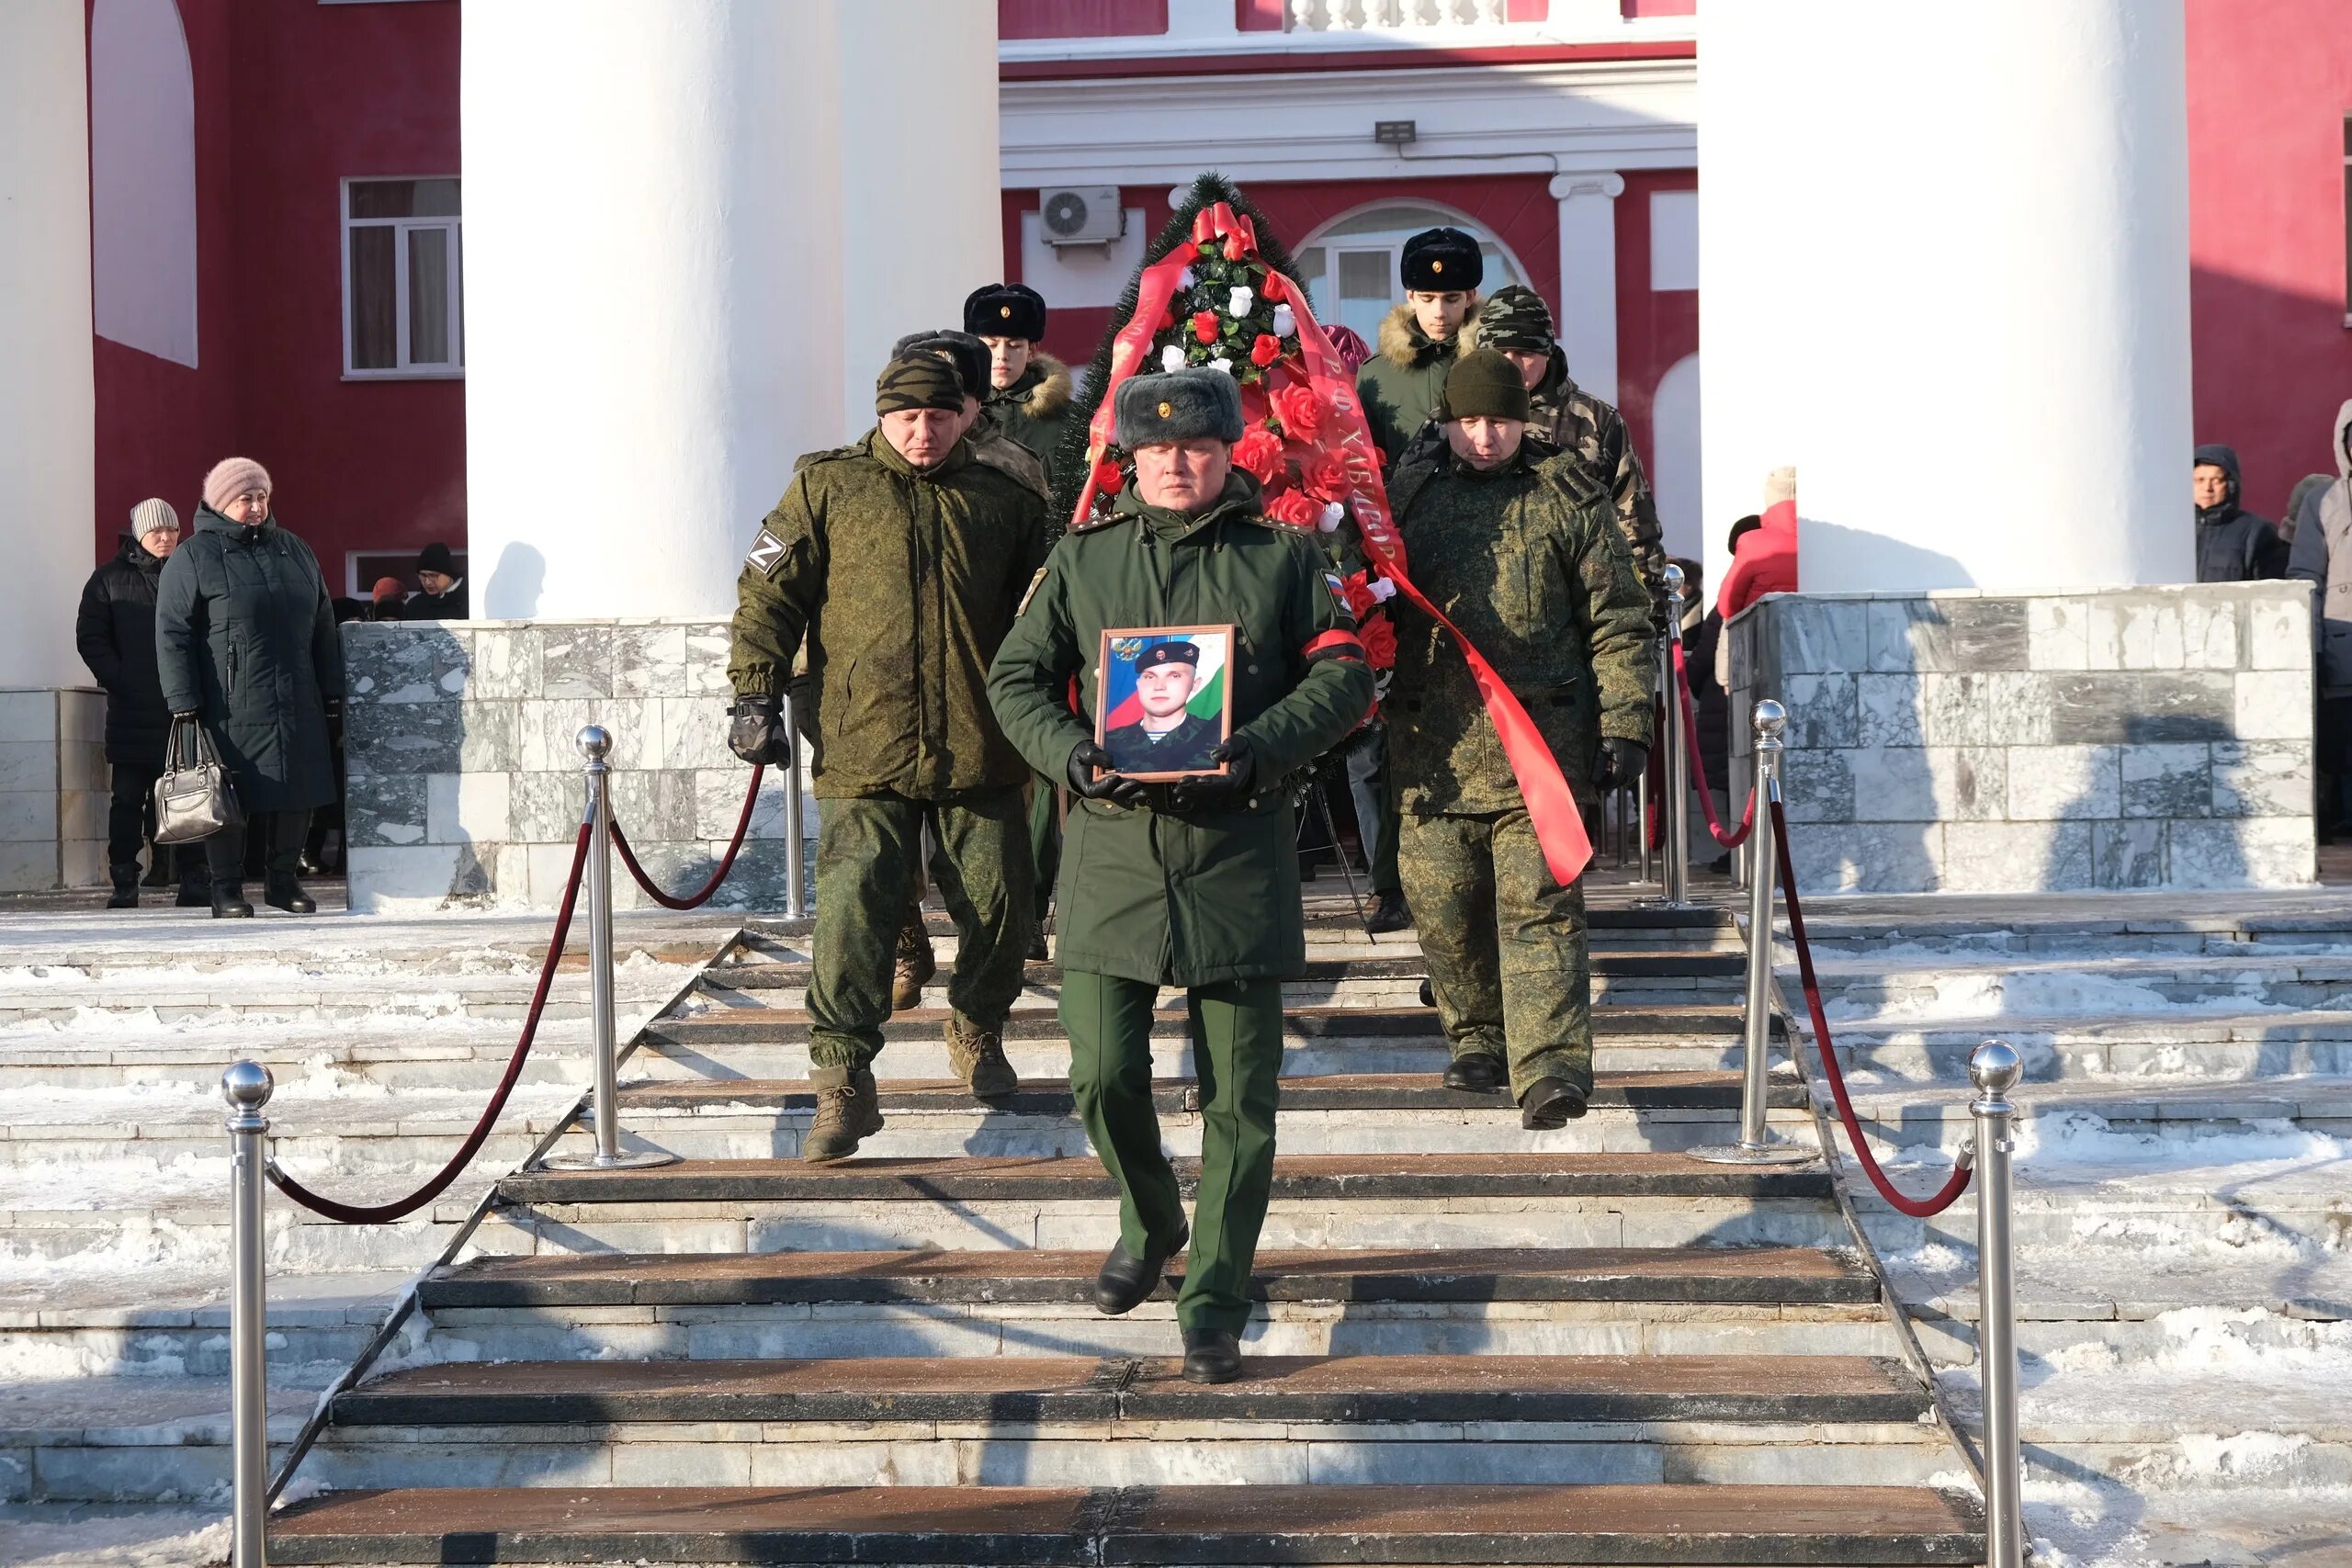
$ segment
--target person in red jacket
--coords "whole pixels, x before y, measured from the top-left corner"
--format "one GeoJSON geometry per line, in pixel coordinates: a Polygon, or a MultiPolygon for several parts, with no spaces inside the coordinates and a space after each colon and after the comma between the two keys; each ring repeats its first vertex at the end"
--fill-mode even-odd
{"type": "Polygon", "coordinates": [[[1732,564],[1724,575],[1716,605],[1726,623],[1766,593],[1799,591],[1798,540],[1794,469],[1781,468],[1767,479],[1766,491],[1769,504],[1760,518],[1760,525],[1741,535],[1736,542],[1732,564]]]}

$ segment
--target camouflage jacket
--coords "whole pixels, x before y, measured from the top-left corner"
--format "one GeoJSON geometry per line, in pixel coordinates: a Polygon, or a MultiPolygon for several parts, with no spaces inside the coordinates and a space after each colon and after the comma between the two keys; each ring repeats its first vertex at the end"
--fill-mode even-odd
{"type": "MultiPolygon", "coordinates": [[[[1564,353],[1555,346],[1550,370],[1531,394],[1532,410],[1527,434],[1560,451],[1577,456],[1608,486],[1619,525],[1627,541],[1645,585],[1661,606],[1664,593],[1663,570],[1668,561],[1651,490],[1623,417],[1615,407],[1581,389],[1568,376],[1564,353]]],[[[1435,461],[1445,451],[1442,429],[1425,424],[1400,465],[1435,461]]],[[[1477,323],[1474,321],[1463,330],[1464,352],[1477,345],[1477,323]]]]}
{"type": "MultiPolygon", "coordinates": [[[[1484,473],[1446,455],[1399,471],[1391,492],[1415,584],[1481,652],[1526,708],[1577,795],[1589,799],[1594,761],[1602,737],[1651,740],[1655,655],[1648,602],[1611,512],[1608,493],[1582,458],[1530,441],[1511,461],[1484,473]]],[[[1523,804],[1513,774],[1460,648],[1431,619],[1400,597],[1390,602],[1399,645],[1387,711],[1389,765],[1403,809],[1425,813],[1480,813],[1512,809],[1523,804]]]]}
{"type": "Polygon", "coordinates": [[[876,429],[855,444],[804,460],[782,500],[763,522],[739,580],[729,674],[737,694],[773,694],[783,688],[805,644],[807,684],[817,699],[811,761],[815,792],[820,798],[895,791],[922,799],[962,789],[1021,783],[1027,772],[997,726],[986,698],[986,671],[1046,551],[1043,499],[1035,491],[976,457],[967,441],[929,471],[908,465],[876,429]]]}
{"type": "Polygon", "coordinates": [[[1048,355],[1035,353],[1022,376],[1007,388],[992,390],[986,399],[985,412],[989,421],[1006,435],[1037,458],[1050,485],[1052,464],[1072,411],[1072,378],[1067,367],[1048,355]]]}

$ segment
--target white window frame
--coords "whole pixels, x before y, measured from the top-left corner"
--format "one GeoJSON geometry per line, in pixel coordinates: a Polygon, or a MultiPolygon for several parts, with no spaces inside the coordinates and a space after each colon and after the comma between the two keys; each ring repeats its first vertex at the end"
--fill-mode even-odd
{"type": "Polygon", "coordinates": [[[464,337],[462,183],[457,175],[346,176],[340,181],[340,269],[342,280],[341,327],[344,380],[461,379],[464,375],[464,337]],[[395,301],[396,366],[389,367],[357,367],[354,362],[351,259],[353,230],[363,227],[393,229],[395,301]],[[420,229],[443,229],[448,232],[447,259],[451,309],[451,361],[414,364],[410,360],[409,289],[409,232],[420,229]],[[447,180],[460,185],[460,214],[423,218],[354,219],[350,194],[356,184],[447,180]]]}

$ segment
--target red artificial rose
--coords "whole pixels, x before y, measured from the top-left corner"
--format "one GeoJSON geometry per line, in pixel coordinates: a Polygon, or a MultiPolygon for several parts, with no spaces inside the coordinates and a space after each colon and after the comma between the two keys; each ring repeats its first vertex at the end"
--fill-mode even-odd
{"type": "Polygon", "coordinates": [[[1321,513],[1321,505],[1294,489],[1288,489],[1263,502],[1263,513],[1270,519],[1299,529],[1313,529],[1321,513]]]}
{"type": "Polygon", "coordinates": [[[1099,462],[1094,470],[1095,484],[1099,491],[1106,495],[1114,494],[1123,488],[1125,481],[1123,469],[1117,462],[1106,458],[1099,462]]]}
{"type": "Polygon", "coordinates": [[[1325,431],[1329,410],[1312,386],[1295,383],[1272,393],[1273,407],[1286,432],[1294,440],[1309,443],[1318,438],[1325,431]]]}
{"type": "Polygon", "coordinates": [[[1204,310],[1194,313],[1191,318],[1191,323],[1197,340],[1204,344],[1215,343],[1218,331],[1218,319],[1214,311],[1204,310]]]}
{"type": "Polygon", "coordinates": [[[1270,365],[1280,356],[1282,350],[1280,341],[1270,334],[1260,333],[1253,344],[1250,356],[1253,364],[1262,368],[1270,365]]]}
{"type": "Polygon", "coordinates": [[[1364,647],[1369,663],[1376,671],[1394,667],[1397,646],[1396,635],[1385,615],[1380,615],[1363,621],[1359,627],[1358,636],[1364,647]]]}
{"type": "Polygon", "coordinates": [[[1351,487],[1345,464],[1336,454],[1317,453],[1301,464],[1300,484],[1307,492],[1322,502],[1345,502],[1351,495],[1351,487]]]}
{"type": "Polygon", "coordinates": [[[1342,582],[1343,594],[1351,611],[1360,620],[1368,615],[1380,602],[1372,592],[1368,570],[1349,575],[1342,582]]]}
{"type": "Polygon", "coordinates": [[[1233,464],[1250,473],[1263,484],[1270,484],[1281,468],[1283,457],[1282,440],[1261,424],[1248,430],[1233,448],[1233,464]]]}

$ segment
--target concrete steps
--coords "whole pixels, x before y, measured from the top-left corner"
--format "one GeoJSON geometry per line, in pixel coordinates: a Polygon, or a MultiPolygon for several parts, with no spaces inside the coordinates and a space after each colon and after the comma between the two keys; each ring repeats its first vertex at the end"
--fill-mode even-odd
{"type": "Polygon", "coordinates": [[[478,1561],[801,1563],[856,1561],[1063,1565],[1342,1562],[1756,1564],[1797,1562],[1961,1564],[1979,1560],[1982,1525],[1969,1506],[1931,1489],[1630,1485],[1359,1488],[1259,1483],[1245,1487],[1180,1485],[1132,1492],[1097,1486],[668,1487],[431,1489],[328,1495],[297,1506],[273,1530],[274,1559],[284,1563],[443,1562],[468,1551],[478,1561]]]}

